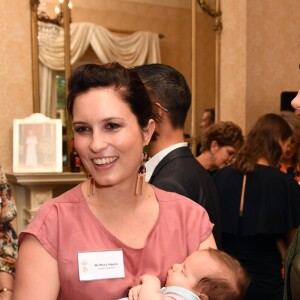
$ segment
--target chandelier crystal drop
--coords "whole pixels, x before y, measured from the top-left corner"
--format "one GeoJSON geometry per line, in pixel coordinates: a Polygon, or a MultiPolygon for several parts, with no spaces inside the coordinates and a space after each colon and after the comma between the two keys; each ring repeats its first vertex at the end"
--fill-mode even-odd
{"type": "MultiPolygon", "coordinates": [[[[38,26],[38,36],[37,36],[39,47],[48,47],[52,45],[59,35],[61,28],[63,25],[63,21],[64,19],[62,7],[63,3],[63,0],[59,0],[59,6],[56,6],[55,9],[56,17],[53,18],[49,17],[45,0],[40,0],[37,10],[38,26]]],[[[67,5],[71,11],[72,5],[71,1],[67,5]]]]}
{"type": "Polygon", "coordinates": [[[38,21],[38,35],[37,37],[39,46],[42,47],[47,47],[51,46],[58,36],[59,34],[60,28],[59,26],[55,24],[49,23],[42,21],[38,21]]]}

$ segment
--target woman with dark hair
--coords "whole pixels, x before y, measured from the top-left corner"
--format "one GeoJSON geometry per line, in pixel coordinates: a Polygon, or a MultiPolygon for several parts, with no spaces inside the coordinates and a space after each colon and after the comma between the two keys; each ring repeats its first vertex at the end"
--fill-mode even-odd
{"type": "Polygon", "coordinates": [[[281,300],[283,296],[282,257],[278,245],[279,241],[283,240],[286,247],[289,245],[300,223],[300,188],[296,182],[278,169],[278,163],[284,149],[291,139],[292,131],[286,121],[276,114],[266,114],[259,118],[247,136],[245,144],[239,152],[233,165],[222,169],[213,176],[218,191],[220,203],[222,236],[222,249],[233,256],[240,260],[252,277],[252,280],[245,299],[258,300],[264,299],[281,300]]]}
{"type": "Polygon", "coordinates": [[[41,299],[45,300],[64,299],[97,299],[114,300],[126,296],[129,289],[138,283],[140,276],[146,273],[158,276],[162,284],[166,281],[167,270],[177,261],[181,261],[192,252],[198,249],[216,247],[212,232],[213,225],[210,221],[207,212],[196,203],[180,195],[158,189],[144,181],[146,148],[154,131],[156,116],[152,103],[136,71],[125,68],[116,63],[99,66],[94,64],[83,65],[76,69],[69,81],[69,91],[67,107],[73,121],[75,146],[88,177],[84,182],[60,196],[45,203],[27,228],[19,237],[20,244],[18,260],[14,299],[41,299]]]}
{"type": "Polygon", "coordinates": [[[287,121],[293,131],[293,135],[290,143],[285,151],[284,151],[280,160],[280,170],[285,173],[286,173],[296,180],[300,185],[300,117],[294,113],[290,111],[282,111],[279,115],[287,121]]]}

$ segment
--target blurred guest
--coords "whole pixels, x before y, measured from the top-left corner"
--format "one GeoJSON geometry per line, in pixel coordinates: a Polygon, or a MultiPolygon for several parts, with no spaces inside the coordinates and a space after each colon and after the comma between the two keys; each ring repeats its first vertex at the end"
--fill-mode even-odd
{"type": "Polygon", "coordinates": [[[232,122],[228,121],[226,122],[218,122],[208,128],[204,132],[202,136],[201,149],[201,154],[197,158],[203,167],[210,172],[213,172],[222,168],[232,163],[236,153],[242,147],[244,140],[241,128],[237,125],[232,122]]]}
{"type": "Polygon", "coordinates": [[[278,163],[282,153],[282,149],[290,142],[292,135],[292,130],[286,121],[276,114],[266,114],[259,118],[248,134],[244,145],[238,153],[233,165],[224,168],[216,173],[214,177],[219,196],[220,203],[222,236],[222,249],[226,252],[240,260],[252,278],[245,300],[266,300],[264,299],[283,300],[282,257],[278,245],[278,241],[284,241],[286,248],[290,244],[300,223],[300,188],[296,181],[278,169],[278,163]]]}
{"type": "Polygon", "coordinates": [[[204,130],[215,123],[215,110],[213,109],[205,109],[201,119],[200,126],[201,129],[204,130]]]}
{"type": "MultiPolygon", "coordinates": [[[[208,108],[210,109],[205,109],[202,116],[200,124],[201,134],[201,139],[202,141],[202,136],[204,131],[208,128],[215,123],[215,110],[212,108],[208,108]]],[[[197,156],[200,155],[201,147],[201,142],[197,144],[196,154],[197,156]]]]}
{"type": "Polygon", "coordinates": [[[0,201],[1,205],[0,224],[0,300],[8,300],[12,299],[13,287],[14,278],[16,269],[17,247],[17,235],[13,226],[11,222],[16,218],[17,212],[13,196],[12,195],[10,187],[7,182],[5,174],[0,165],[0,201]]]}
{"type": "Polygon", "coordinates": [[[288,111],[284,111],[280,113],[281,117],[286,120],[292,129],[293,133],[291,141],[283,151],[283,153],[279,163],[280,163],[280,170],[288,174],[294,178],[300,184],[300,117],[292,112],[288,111]]]}

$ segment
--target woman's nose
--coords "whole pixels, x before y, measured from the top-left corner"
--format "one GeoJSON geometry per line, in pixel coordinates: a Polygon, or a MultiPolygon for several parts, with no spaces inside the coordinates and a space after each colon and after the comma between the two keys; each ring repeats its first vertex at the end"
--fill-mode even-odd
{"type": "Polygon", "coordinates": [[[92,139],[91,139],[89,147],[92,152],[97,153],[103,149],[107,147],[107,143],[103,134],[95,133],[93,133],[92,139]]]}
{"type": "Polygon", "coordinates": [[[300,109],[300,90],[299,90],[295,98],[291,101],[291,105],[296,109],[300,109]]]}
{"type": "Polygon", "coordinates": [[[236,153],[235,153],[231,155],[230,156],[229,160],[231,164],[232,163],[233,163],[236,157],[236,153]]]}

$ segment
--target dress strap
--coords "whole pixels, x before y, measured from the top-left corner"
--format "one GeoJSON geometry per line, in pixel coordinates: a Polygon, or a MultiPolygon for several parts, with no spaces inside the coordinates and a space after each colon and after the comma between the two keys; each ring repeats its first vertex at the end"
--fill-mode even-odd
{"type": "Polygon", "coordinates": [[[240,205],[240,216],[242,216],[243,215],[244,203],[245,187],[246,183],[246,175],[244,175],[243,178],[242,190],[241,194],[240,205]]]}

